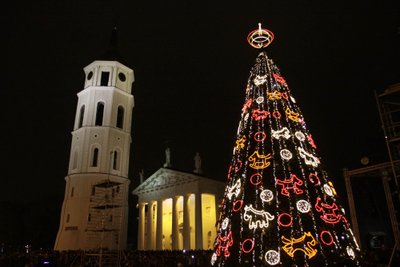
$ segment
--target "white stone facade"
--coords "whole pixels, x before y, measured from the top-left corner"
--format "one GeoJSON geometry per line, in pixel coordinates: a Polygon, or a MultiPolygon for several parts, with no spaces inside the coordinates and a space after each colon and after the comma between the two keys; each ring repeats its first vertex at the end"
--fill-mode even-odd
{"type": "Polygon", "coordinates": [[[66,182],[65,194],[60,221],[60,226],[55,245],[55,250],[73,250],[82,249],[86,250],[102,248],[113,249],[126,249],[127,229],[129,184],[128,175],[131,138],[131,123],[134,101],[131,90],[134,79],[133,70],[116,61],[95,61],[84,68],[85,76],[84,89],[78,93],[78,101],[72,138],[68,174],[65,178],[66,182]]]}

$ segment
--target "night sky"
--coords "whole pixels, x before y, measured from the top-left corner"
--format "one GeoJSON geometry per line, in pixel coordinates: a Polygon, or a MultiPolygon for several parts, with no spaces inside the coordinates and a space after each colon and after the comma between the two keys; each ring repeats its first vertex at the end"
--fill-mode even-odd
{"type": "MultiPolygon", "coordinates": [[[[61,1],[40,0],[11,3],[1,16],[3,22],[1,48],[5,58],[1,93],[2,143],[2,165],[0,193],[1,212],[11,214],[1,227],[18,231],[22,228],[28,242],[41,239],[41,235],[32,238],[32,231],[44,233],[44,228],[58,229],[59,212],[63,198],[77,98],[76,94],[84,88],[84,68],[107,50],[114,24],[118,29],[118,44],[123,63],[135,71],[135,80],[132,91],[136,102],[133,112],[130,170],[131,190],[138,184],[139,171],[143,169],[147,178],[164,164],[166,146],[171,147],[173,168],[185,171],[194,170],[194,154],[199,151],[202,156],[204,175],[216,179],[225,179],[231,157],[249,72],[259,51],[249,46],[246,41],[247,34],[261,23],[275,34],[275,40],[266,51],[279,67],[300,107],[326,169],[339,188],[339,196],[346,197],[343,185],[342,169],[361,167],[360,158],[368,155],[372,164],[385,161],[387,157],[374,92],[381,92],[390,85],[400,82],[400,18],[399,1],[378,0],[374,1],[236,1],[212,1],[113,1],[109,0],[61,1]],[[22,226],[15,224],[21,220],[25,221],[22,226]]],[[[11,231],[0,230],[0,237],[11,231]]],[[[41,243],[51,242],[51,237],[41,243]]]]}

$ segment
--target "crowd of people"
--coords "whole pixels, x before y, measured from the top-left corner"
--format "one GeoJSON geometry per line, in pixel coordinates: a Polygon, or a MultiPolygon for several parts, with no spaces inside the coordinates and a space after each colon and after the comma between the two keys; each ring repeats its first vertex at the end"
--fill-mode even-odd
{"type": "MultiPolygon", "coordinates": [[[[212,251],[208,250],[168,251],[148,251],[128,250],[122,251],[117,254],[113,254],[113,258],[106,258],[112,254],[105,251],[102,253],[97,252],[69,251],[58,252],[58,251],[38,249],[29,251],[27,250],[13,251],[11,252],[2,250],[0,254],[0,267],[96,267],[100,266],[100,261],[102,262],[101,266],[107,267],[111,266],[126,267],[211,267],[210,262],[212,251]]],[[[384,267],[388,266],[389,259],[392,255],[390,250],[368,250],[363,253],[363,266],[384,267]]],[[[399,266],[400,256],[399,250],[397,251],[392,259],[391,266],[399,266]]]]}
{"type": "Polygon", "coordinates": [[[95,253],[79,251],[64,251],[60,252],[56,251],[39,249],[35,251],[18,251],[1,253],[0,258],[0,267],[74,267],[98,267],[101,260],[103,266],[138,267],[205,267],[210,266],[210,262],[212,251],[200,250],[178,251],[142,251],[132,250],[122,251],[117,255],[113,255],[114,258],[107,258],[111,255],[105,251],[101,255],[98,251],[95,253]]]}

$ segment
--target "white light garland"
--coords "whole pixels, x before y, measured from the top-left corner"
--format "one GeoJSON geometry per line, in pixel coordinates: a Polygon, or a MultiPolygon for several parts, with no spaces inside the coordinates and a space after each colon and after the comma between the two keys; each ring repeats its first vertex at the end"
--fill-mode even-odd
{"type": "Polygon", "coordinates": [[[320,164],[320,160],[318,158],[311,154],[306,152],[303,148],[299,147],[298,150],[300,157],[303,158],[306,165],[310,165],[314,167],[316,167],[320,164]]]}
{"type": "Polygon", "coordinates": [[[258,86],[266,82],[267,80],[267,75],[260,76],[258,75],[254,78],[253,82],[254,80],[254,84],[258,86]]]}
{"type": "Polygon", "coordinates": [[[259,105],[260,104],[264,102],[264,97],[261,96],[257,98],[256,101],[259,105]]]}
{"type": "Polygon", "coordinates": [[[356,258],[355,257],[355,254],[353,249],[349,246],[347,246],[346,249],[348,256],[352,259],[356,258]]]}
{"type": "Polygon", "coordinates": [[[282,149],[280,152],[281,157],[286,160],[290,160],[292,157],[292,153],[287,149],[282,149]]]}
{"type": "Polygon", "coordinates": [[[271,130],[271,136],[276,139],[284,138],[285,139],[289,139],[291,137],[289,129],[286,127],[281,128],[283,129],[277,130],[271,130]]]}
{"type": "Polygon", "coordinates": [[[300,141],[302,142],[305,141],[306,137],[305,136],[302,132],[298,131],[295,132],[295,137],[300,141]]]}
{"type": "Polygon", "coordinates": [[[246,205],[244,208],[245,212],[244,211],[243,219],[247,222],[249,222],[249,228],[250,230],[258,228],[268,228],[269,224],[269,221],[272,221],[275,217],[268,212],[267,211],[254,209],[251,203],[250,205],[246,205]]]}
{"type": "Polygon", "coordinates": [[[357,240],[356,240],[352,230],[350,227],[349,229],[348,229],[352,237],[353,241],[355,244],[357,248],[357,250],[360,250],[357,240]]]}
{"type": "Polygon", "coordinates": [[[229,186],[227,187],[228,191],[227,196],[229,199],[230,200],[231,200],[233,195],[236,197],[240,194],[241,188],[241,183],[240,179],[237,179],[237,180],[233,186],[229,187],[229,186]]]}
{"type": "Polygon", "coordinates": [[[273,192],[271,190],[267,189],[263,190],[260,194],[260,199],[264,202],[268,202],[272,201],[274,196],[273,197],[273,192]]]}
{"type": "Polygon", "coordinates": [[[294,103],[296,103],[296,101],[294,97],[290,96],[291,101],[294,103]]]}
{"type": "Polygon", "coordinates": [[[242,125],[242,123],[239,123],[237,130],[237,135],[239,135],[241,131],[242,125]]]}
{"type": "Polygon", "coordinates": [[[268,250],[265,255],[265,259],[268,264],[274,266],[272,265],[277,265],[280,261],[280,253],[274,250],[268,250]]]}
{"type": "Polygon", "coordinates": [[[334,195],[332,190],[330,186],[328,184],[324,184],[323,186],[324,190],[327,195],[332,197],[334,195]]]}
{"type": "Polygon", "coordinates": [[[311,209],[311,204],[305,200],[298,200],[296,204],[297,210],[303,213],[308,213],[311,209]]]}
{"type": "Polygon", "coordinates": [[[221,224],[221,228],[224,230],[226,230],[229,224],[229,218],[225,218],[222,222],[221,224]]]}
{"type": "Polygon", "coordinates": [[[247,113],[244,118],[245,122],[247,123],[249,117],[249,113],[247,113]]]}
{"type": "Polygon", "coordinates": [[[215,261],[216,263],[217,258],[217,254],[215,253],[213,253],[211,259],[211,265],[214,265],[215,261]]]}

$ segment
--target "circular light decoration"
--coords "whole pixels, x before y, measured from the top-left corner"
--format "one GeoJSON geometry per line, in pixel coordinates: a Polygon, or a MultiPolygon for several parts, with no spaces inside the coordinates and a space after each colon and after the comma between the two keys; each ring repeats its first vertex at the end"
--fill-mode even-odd
{"type": "Polygon", "coordinates": [[[267,189],[263,190],[260,194],[260,197],[263,202],[270,202],[273,198],[273,192],[271,191],[272,190],[267,189]]]}
{"type": "Polygon", "coordinates": [[[254,242],[253,240],[249,238],[249,239],[244,240],[242,244],[242,251],[245,253],[250,253],[254,248],[254,242]]]}
{"type": "Polygon", "coordinates": [[[266,262],[270,265],[277,265],[280,261],[280,256],[279,252],[278,252],[274,250],[270,250],[266,252],[265,257],[266,262]]]}
{"type": "Polygon", "coordinates": [[[320,233],[320,238],[323,243],[328,246],[332,245],[334,241],[332,234],[328,231],[325,230],[320,233]]]}
{"type": "Polygon", "coordinates": [[[240,210],[242,208],[243,204],[243,200],[237,200],[235,201],[234,202],[232,208],[233,211],[236,212],[240,210]]]}
{"type": "Polygon", "coordinates": [[[272,114],[272,116],[276,119],[280,119],[281,117],[281,113],[278,111],[274,111],[272,114]]]}
{"type": "Polygon", "coordinates": [[[254,140],[258,142],[261,142],[265,140],[266,138],[266,133],[262,131],[258,131],[260,132],[256,132],[254,135],[254,140]]]}
{"type": "Polygon", "coordinates": [[[237,165],[235,167],[235,172],[237,172],[241,169],[242,165],[242,161],[240,160],[238,160],[237,165]]]}
{"type": "Polygon", "coordinates": [[[262,181],[262,175],[260,173],[257,173],[253,174],[250,178],[250,182],[254,185],[259,185],[262,181]]]}
{"type": "Polygon", "coordinates": [[[282,149],[280,152],[281,157],[286,160],[290,160],[292,157],[292,153],[287,149],[282,149]]]}
{"type": "Polygon", "coordinates": [[[296,103],[296,99],[295,101],[294,97],[290,96],[291,101],[294,103],[296,103]]]}
{"type": "Polygon", "coordinates": [[[352,259],[356,258],[355,257],[355,254],[353,249],[349,246],[347,246],[346,249],[348,256],[352,259]]]}
{"type": "Polygon", "coordinates": [[[215,253],[213,253],[211,259],[211,265],[214,265],[215,261],[216,263],[217,258],[217,254],[215,253]]]}
{"type": "Polygon", "coordinates": [[[270,31],[266,29],[262,29],[261,27],[261,23],[258,23],[259,28],[250,32],[247,38],[248,43],[253,47],[259,49],[267,47],[272,42],[274,38],[274,34],[270,31]]]}
{"type": "Polygon", "coordinates": [[[286,213],[283,213],[278,216],[278,223],[279,225],[284,227],[288,227],[292,225],[292,216],[290,214],[286,213]]]}
{"type": "Polygon", "coordinates": [[[302,132],[298,131],[295,132],[295,137],[300,141],[302,142],[305,141],[306,137],[305,136],[302,132]]]}
{"type": "Polygon", "coordinates": [[[311,207],[310,203],[305,200],[298,200],[296,204],[297,210],[303,213],[308,213],[310,211],[311,207]]]}
{"type": "Polygon", "coordinates": [[[281,92],[281,96],[286,100],[288,100],[288,96],[287,92],[281,92]]]}
{"type": "Polygon", "coordinates": [[[327,195],[332,197],[333,196],[333,192],[331,188],[328,184],[324,184],[323,186],[324,190],[327,195]]]}
{"type": "Polygon", "coordinates": [[[230,219],[226,218],[222,221],[221,226],[221,228],[224,230],[226,230],[229,224],[229,220],[230,219]]]}
{"type": "Polygon", "coordinates": [[[320,185],[320,181],[318,176],[317,173],[317,172],[313,173],[310,173],[309,175],[309,179],[312,184],[316,185],[320,185]]]}
{"type": "Polygon", "coordinates": [[[256,101],[259,105],[260,104],[264,102],[264,97],[261,96],[257,98],[256,101]]]}

